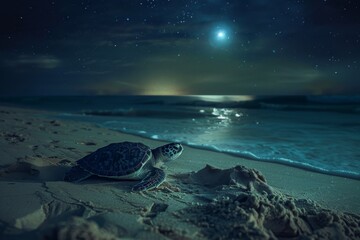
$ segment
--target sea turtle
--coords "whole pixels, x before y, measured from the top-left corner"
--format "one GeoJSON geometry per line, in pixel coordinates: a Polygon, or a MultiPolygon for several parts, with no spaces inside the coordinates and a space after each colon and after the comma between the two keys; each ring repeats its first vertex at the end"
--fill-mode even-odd
{"type": "Polygon", "coordinates": [[[77,165],[71,168],[71,169],[65,176],[64,180],[71,182],[79,182],[93,175],[110,178],[119,179],[129,179],[142,180],[131,189],[134,191],[140,191],[149,190],[158,187],[165,179],[165,172],[159,168],[163,163],[178,158],[184,149],[180,143],[172,143],[161,146],[157,148],[153,149],[141,143],[129,142],[122,142],[118,143],[113,143],[101,148],[77,161],[77,165]]]}

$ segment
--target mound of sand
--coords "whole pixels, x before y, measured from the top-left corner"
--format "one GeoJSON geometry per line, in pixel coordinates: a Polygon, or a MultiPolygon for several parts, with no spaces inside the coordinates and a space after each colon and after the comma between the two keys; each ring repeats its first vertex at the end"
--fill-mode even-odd
{"type": "Polygon", "coordinates": [[[223,170],[212,167],[208,165],[203,169],[195,173],[190,174],[184,179],[186,183],[201,184],[208,187],[217,189],[218,195],[211,202],[190,207],[180,211],[180,214],[190,222],[201,228],[202,237],[213,239],[272,239],[285,238],[308,239],[353,239],[360,238],[360,218],[355,215],[339,213],[324,209],[309,200],[299,199],[295,199],[277,192],[267,185],[264,176],[256,170],[247,168],[243,166],[237,166],[233,168],[223,170]],[[230,192],[232,194],[225,194],[224,190],[229,188],[238,190],[230,192]]]}
{"type": "Polygon", "coordinates": [[[43,237],[44,240],[77,240],[81,239],[92,240],[118,240],[119,238],[108,232],[99,227],[97,223],[92,221],[88,221],[82,218],[76,217],[70,221],[61,223],[54,227],[46,233],[43,237]]]}
{"type": "Polygon", "coordinates": [[[272,188],[266,184],[266,180],[264,176],[258,171],[254,169],[249,169],[243,166],[236,166],[232,168],[223,170],[214,167],[210,165],[205,165],[207,166],[197,172],[192,174],[188,174],[182,177],[185,182],[204,186],[210,188],[217,189],[221,188],[225,191],[225,188],[231,188],[239,190],[248,191],[246,190],[261,192],[272,193],[272,188]]]}

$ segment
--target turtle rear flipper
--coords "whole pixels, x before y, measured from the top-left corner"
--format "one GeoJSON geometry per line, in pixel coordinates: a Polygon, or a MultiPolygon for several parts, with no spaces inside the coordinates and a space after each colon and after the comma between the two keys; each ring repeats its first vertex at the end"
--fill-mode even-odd
{"type": "Polygon", "coordinates": [[[142,179],[140,183],[136,184],[132,189],[132,191],[140,191],[149,190],[157,187],[162,183],[164,182],[166,175],[164,171],[158,168],[153,168],[144,179],[142,179]]]}
{"type": "Polygon", "coordinates": [[[88,178],[93,175],[91,173],[85,170],[79,166],[73,166],[68,173],[67,172],[64,178],[64,181],[73,182],[79,182],[88,178]]]}

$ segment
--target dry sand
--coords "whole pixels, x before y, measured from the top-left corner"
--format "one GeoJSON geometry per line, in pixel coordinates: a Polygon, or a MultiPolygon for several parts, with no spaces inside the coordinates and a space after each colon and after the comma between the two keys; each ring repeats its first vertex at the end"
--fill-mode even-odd
{"type": "Polygon", "coordinates": [[[178,239],[360,239],[360,181],[306,171],[277,164],[252,161],[220,153],[196,149],[186,146],[182,157],[166,165],[167,182],[158,189],[149,192],[137,193],[130,192],[133,181],[117,181],[98,178],[92,178],[79,184],[75,184],[62,181],[63,176],[73,162],[98,148],[113,142],[129,141],[142,142],[152,147],[156,147],[164,143],[109,130],[87,123],[57,120],[54,113],[4,107],[0,108],[0,239],[178,239]]]}

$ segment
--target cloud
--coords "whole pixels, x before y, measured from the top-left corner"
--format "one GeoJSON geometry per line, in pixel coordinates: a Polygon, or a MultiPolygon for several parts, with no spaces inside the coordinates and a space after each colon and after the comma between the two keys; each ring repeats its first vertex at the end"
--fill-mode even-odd
{"type": "Polygon", "coordinates": [[[134,92],[138,92],[138,88],[139,88],[138,84],[132,83],[130,82],[132,81],[125,81],[117,79],[106,79],[108,80],[95,81],[84,86],[83,89],[85,92],[98,95],[105,95],[126,94],[134,94],[134,92]]]}
{"type": "Polygon", "coordinates": [[[18,67],[20,66],[24,67],[25,66],[38,68],[43,69],[54,69],[60,66],[61,64],[61,60],[53,56],[47,55],[37,55],[33,56],[27,55],[21,55],[15,59],[9,59],[4,61],[5,65],[12,67],[18,67]]]}

